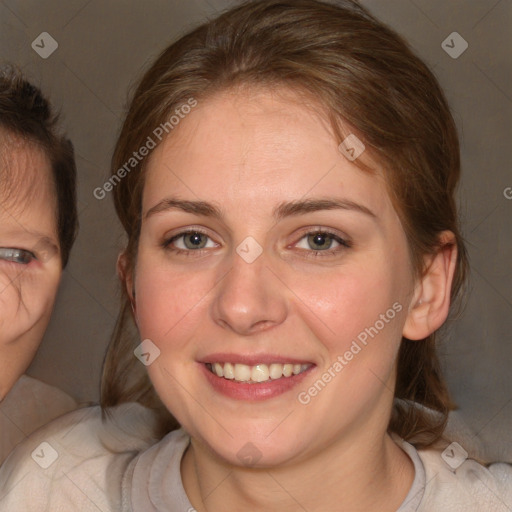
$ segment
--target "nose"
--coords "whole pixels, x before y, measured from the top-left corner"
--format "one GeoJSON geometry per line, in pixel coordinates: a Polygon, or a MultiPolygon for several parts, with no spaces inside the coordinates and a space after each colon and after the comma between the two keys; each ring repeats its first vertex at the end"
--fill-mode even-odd
{"type": "Polygon", "coordinates": [[[236,253],[234,253],[232,266],[215,290],[216,294],[211,304],[211,313],[215,322],[222,327],[240,335],[250,335],[265,330],[282,323],[287,315],[287,303],[285,286],[276,276],[276,272],[271,270],[268,259],[264,252],[254,261],[250,264],[236,253]]]}

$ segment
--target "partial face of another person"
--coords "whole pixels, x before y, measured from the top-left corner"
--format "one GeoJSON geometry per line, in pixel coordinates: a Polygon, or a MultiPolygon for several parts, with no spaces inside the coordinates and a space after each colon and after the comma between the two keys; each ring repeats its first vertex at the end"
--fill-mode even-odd
{"type": "Polygon", "coordinates": [[[52,180],[50,163],[44,152],[35,145],[8,134],[2,134],[2,144],[0,148],[0,398],[4,398],[16,381],[28,367],[40,343],[50,319],[61,275],[61,266],[56,221],[56,195],[52,180]]]}
{"type": "Polygon", "coordinates": [[[227,462],[240,465],[246,456],[271,467],[305,459],[333,444],[367,436],[376,425],[385,425],[391,409],[396,358],[415,285],[405,233],[390,200],[382,175],[364,172],[342,154],[322,114],[301,104],[289,91],[278,94],[258,90],[240,92],[226,91],[204,101],[182,120],[170,137],[155,149],[149,160],[143,197],[142,226],[133,281],[136,307],[135,311],[141,339],[150,339],[160,352],[147,370],[161,399],[195,440],[227,462]],[[356,348],[352,343],[365,331],[367,340],[356,348]]]}

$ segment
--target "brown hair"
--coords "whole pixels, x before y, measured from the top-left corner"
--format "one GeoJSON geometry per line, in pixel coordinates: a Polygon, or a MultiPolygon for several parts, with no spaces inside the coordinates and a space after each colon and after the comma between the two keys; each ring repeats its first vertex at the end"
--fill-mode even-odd
{"type": "MultiPolygon", "coordinates": [[[[40,90],[23,78],[22,74],[13,67],[6,65],[0,69],[0,126],[7,134],[11,134],[42,149],[50,162],[57,206],[56,217],[57,232],[59,241],[62,267],[66,267],[78,228],[78,217],[76,203],[76,167],[72,143],[57,132],[56,126],[58,117],[52,110],[49,102],[42,94],[40,90]]],[[[4,187],[10,178],[3,176],[1,181],[4,187]]]]}
{"type": "MultiPolygon", "coordinates": [[[[193,98],[204,102],[211,94],[237,86],[286,87],[308,95],[325,110],[339,143],[348,133],[348,126],[363,139],[369,153],[383,166],[390,195],[406,234],[415,274],[422,275],[424,256],[439,250],[439,235],[444,229],[453,231],[458,249],[457,268],[451,292],[452,300],[456,298],[464,282],[467,268],[467,257],[459,228],[454,194],[460,171],[458,135],[445,97],[433,74],[396,33],[379,22],[355,1],[343,0],[335,4],[311,0],[264,0],[245,3],[200,26],[167,48],[144,75],[134,95],[117,143],[112,161],[112,175],[117,172],[158,126],[167,121],[175,108],[193,98]]],[[[453,406],[440,371],[434,334],[421,341],[402,340],[397,365],[396,399],[388,429],[421,447],[430,445],[440,438],[446,424],[448,412],[453,406]],[[418,403],[440,413],[431,415],[421,407],[411,407],[410,402],[418,403]]],[[[103,368],[102,405],[106,407],[125,401],[133,400],[163,410],[143,367],[133,356],[133,348],[139,342],[128,324],[132,322],[127,293],[123,290],[123,304],[103,368]]],[[[114,189],[115,208],[129,239],[126,252],[129,268],[134,266],[141,223],[141,206],[145,164],[143,160],[114,189]]],[[[168,429],[176,428],[176,422],[164,411],[168,429]]]]}

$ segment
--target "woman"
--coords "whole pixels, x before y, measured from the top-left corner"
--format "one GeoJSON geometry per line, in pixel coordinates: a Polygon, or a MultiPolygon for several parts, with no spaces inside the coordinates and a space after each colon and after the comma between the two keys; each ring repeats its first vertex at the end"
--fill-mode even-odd
{"type": "Polygon", "coordinates": [[[29,377],[22,375],[32,360],[49,322],[62,272],[67,263],[77,228],[77,217],[75,197],[76,168],[71,143],[56,132],[56,119],[42,93],[11,68],[4,67],[0,76],[0,328],[0,463],[15,446],[35,429],[62,414],[76,408],[74,400],[61,391],[29,377]]]}
{"type": "Polygon", "coordinates": [[[7,462],[4,501],[12,510],[35,510],[19,491],[29,484],[44,503],[56,508],[80,502],[80,510],[106,509],[139,511],[330,510],[370,511],[505,510],[512,502],[510,465],[494,464],[488,468],[464,457],[461,446],[442,439],[451,401],[439,371],[434,335],[444,322],[463,284],[467,263],[453,196],[460,172],[457,132],[445,98],[432,74],[399,37],[354,2],[325,3],[312,0],[268,0],[244,4],[199,27],[166,49],[143,77],[132,101],[114,153],[111,178],[117,212],[129,241],[117,264],[126,297],[104,369],[103,404],[109,415],[101,426],[97,408],[85,419],[70,415],[30,441],[7,462]],[[25,459],[46,439],[60,456],[44,474],[31,470],[25,459]],[[146,426],[138,404],[161,409],[159,422],[146,426]],[[128,409],[136,417],[130,427],[117,425],[128,409]],[[158,426],[170,432],[156,444],[151,440],[158,426]],[[141,344],[130,336],[133,318],[141,344]]]}

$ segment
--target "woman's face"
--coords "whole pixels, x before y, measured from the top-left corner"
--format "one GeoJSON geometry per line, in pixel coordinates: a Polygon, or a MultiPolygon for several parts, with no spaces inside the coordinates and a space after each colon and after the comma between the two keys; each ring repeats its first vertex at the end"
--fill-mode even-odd
{"type": "Polygon", "coordinates": [[[324,120],[285,91],[281,95],[248,90],[218,94],[190,112],[150,157],[143,197],[143,219],[134,278],[137,321],[142,339],[149,339],[153,343],[144,345],[150,378],[163,402],[196,441],[230,463],[273,465],[303,459],[333,443],[351,442],[376,430],[385,431],[393,398],[395,361],[414,284],[405,235],[391,203],[382,177],[362,171],[339,150],[324,120]]]}
{"type": "Polygon", "coordinates": [[[4,398],[12,386],[29,365],[40,343],[50,318],[61,274],[61,266],[55,220],[56,202],[51,177],[50,163],[44,153],[33,145],[17,140],[11,140],[0,150],[0,178],[3,182],[0,188],[0,399],[4,398]]]}

